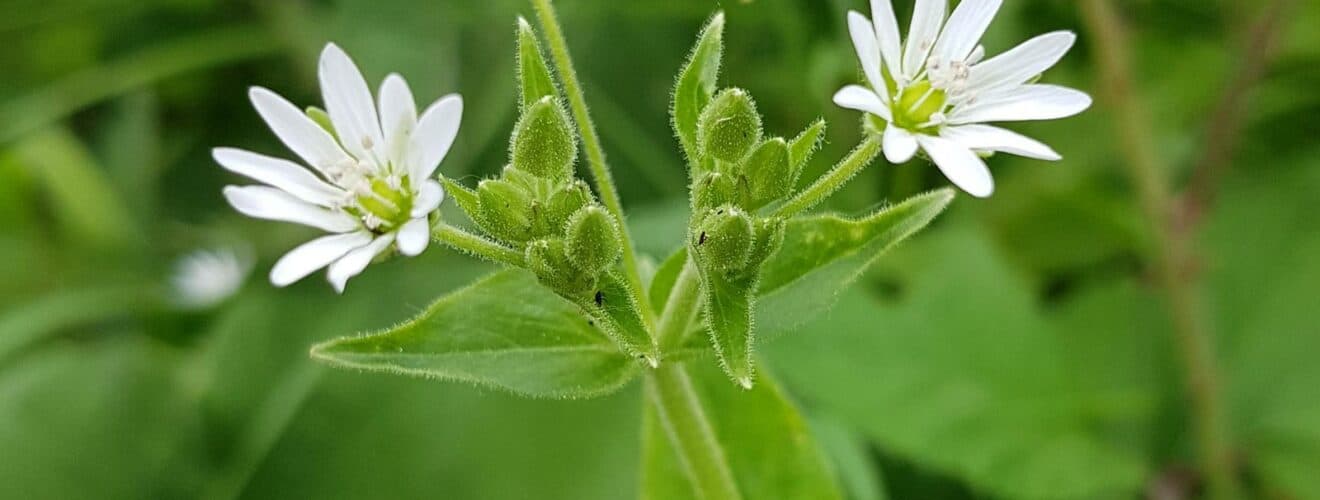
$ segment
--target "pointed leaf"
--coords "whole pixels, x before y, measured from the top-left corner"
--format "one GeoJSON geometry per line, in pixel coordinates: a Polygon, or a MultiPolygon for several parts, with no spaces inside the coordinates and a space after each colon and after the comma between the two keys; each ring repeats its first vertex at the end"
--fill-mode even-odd
{"type": "Polygon", "coordinates": [[[754,338],[752,318],[754,292],[757,288],[755,273],[731,275],[712,266],[698,258],[697,267],[701,271],[704,300],[704,319],[710,339],[721,366],[733,382],[745,388],[751,388],[755,377],[752,358],[754,338]]]}
{"type": "Polygon", "coordinates": [[[637,365],[580,314],[578,307],[539,284],[534,275],[522,270],[502,271],[438,300],[417,318],[383,332],[357,337],[345,337],[313,346],[312,357],[338,367],[467,382],[504,389],[525,396],[551,398],[582,398],[603,395],[617,389],[636,375],[637,365]]]}
{"type": "Polygon", "coordinates": [[[846,219],[835,215],[824,215],[795,219],[789,222],[783,246],[763,265],[756,309],[756,324],[761,326],[763,336],[788,331],[828,309],[836,299],[838,293],[846,288],[887,250],[922,229],[947,207],[954,197],[953,190],[944,189],[915,197],[857,220],[846,219]]]}
{"type": "Polygon", "coordinates": [[[613,271],[602,274],[597,290],[592,297],[587,297],[582,300],[581,307],[599,323],[629,355],[639,358],[646,363],[653,366],[659,361],[658,348],[651,337],[641,315],[637,301],[623,278],[613,271]]]}
{"type": "Polygon", "coordinates": [[[477,215],[480,209],[478,193],[455,181],[445,178],[442,181],[446,194],[453,199],[463,212],[472,220],[477,220],[477,215]]]}
{"type": "Polygon", "coordinates": [[[702,110],[713,95],[721,63],[724,16],[722,12],[717,12],[702,30],[686,64],[680,73],[674,92],[671,113],[674,128],[689,163],[695,167],[699,162],[697,135],[697,126],[702,110]]]}
{"type": "Polygon", "coordinates": [[[518,73],[523,107],[530,106],[546,96],[553,96],[557,98],[559,94],[543,57],[540,45],[533,29],[527,21],[520,17],[518,21],[518,73]]]}
{"type": "Polygon", "coordinates": [[[654,311],[663,311],[667,305],[667,300],[687,261],[687,250],[685,246],[669,256],[660,266],[651,280],[649,288],[649,295],[654,311]]]}
{"type": "Polygon", "coordinates": [[[811,157],[818,148],[824,136],[824,132],[826,128],[826,122],[822,119],[818,119],[798,136],[792,140],[789,146],[789,150],[790,164],[795,171],[800,171],[802,167],[811,157]]]}
{"type": "MultiPolygon", "coordinates": [[[[714,369],[690,367],[691,378],[700,403],[723,451],[744,500],[835,500],[843,498],[834,481],[830,466],[801,415],[773,377],[764,377],[754,390],[746,391],[730,386],[714,369]]],[[[643,419],[641,498],[645,500],[684,500],[701,498],[694,493],[666,433],[655,403],[649,399],[643,419]]]]}

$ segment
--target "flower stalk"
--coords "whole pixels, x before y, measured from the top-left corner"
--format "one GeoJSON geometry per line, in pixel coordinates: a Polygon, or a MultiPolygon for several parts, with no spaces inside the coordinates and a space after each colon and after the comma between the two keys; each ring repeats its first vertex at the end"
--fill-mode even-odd
{"type": "Polygon", "coordinates": [[[514,266],[523,266],[523,254],[481,236],[473,234],[442,222],[432,230],[432,237],[438,242],[467,254],[492,262],[514,266]]]}
{"type": "Polygon", "coordinates": [[[776,211],[777,216],[788,218],[799,214],[817,205],[835,193],[867,166],[871,164],[881,151],[881,142],[879,137],[868,132],[866,138],[846,157],[837,165],[807,188],[791,199],[776,211]]]}

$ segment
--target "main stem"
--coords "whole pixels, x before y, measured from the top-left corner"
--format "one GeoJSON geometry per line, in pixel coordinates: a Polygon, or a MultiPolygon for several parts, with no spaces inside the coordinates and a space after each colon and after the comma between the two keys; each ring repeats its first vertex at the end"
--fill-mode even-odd
{"type": "Polygon", "coordinates": [[[1138,188],[1146,218],[1151,224],[1156,247],[1153,265],[1165,295],[1176,335],[1177,346],[1183,361],[1203,470],[1209,484],[1211,498],[1229,500],[1241,497],[1241,487],[1233,466],[1230,435],[1224,410],[1212,336],[1202,323],[1195,306],[1195,289],[1182,273],[1191,257],[1187,240],[1174,230],[1171,220],[1173,205],[1163,166],[1154,148],[1150,123],[1132,90],[1131,60],[1123,25],[1109,0],[1086,0],[1082,5],[1086,20],[1099,42],[1096,48],[1105,91],[1115,114],[1116,124],[1127,160],[1126,165],[1138,188]]]}
{"type": "Polygon", "coordinates": [[[624,248],[623,259],[628,284],[638,301],[640,309],[648,327],[654,331],[655,319],[646,290],[642,285],[636,254],[624,215],[620,199],[609,169],[600,140],[589,112],[581,85],[574,68],[562,30],[550,0],[532,0],[533,4],[546,35],[552,57],[561,81],[586,152],[589,167],[595,184],[605,206],[620,222],[622,243],[624,248]]]}
{"type": "Polygon", "coordinates": [[[846,157],[830,171],[818,179],[810,186],[791,199],[776,211],[776,215],[784,217],[791,217],[811,208],[823,201],[838,190],[874,160],[881,150],[881,142],[879,137],[868,132],[866,138],[846,157]]]}
{"type": "Polygon", "coordinates": [[[739,500],[741,496],[721,445],[710,424],[684,365],[677,363],[669,363],[654,371],[648,378],[646,386],[647,399],[655,406],[657,416],[675,452],[697,498],[704,500],[739,500]]]}

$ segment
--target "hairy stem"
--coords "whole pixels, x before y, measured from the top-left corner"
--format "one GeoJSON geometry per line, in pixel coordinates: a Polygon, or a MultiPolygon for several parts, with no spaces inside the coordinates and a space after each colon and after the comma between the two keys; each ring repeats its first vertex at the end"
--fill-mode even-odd
{"type": "Polygon", "coordinates": [[[664,311],[658,321],[657,340],[663,351],[671,347],[681,345],[684,335],[699,311],[700,295],[700,277],[694,261],[688,258],[668,297],[664,311]]]}
{"type": "Polygon", "coordinates": [[[493,262],[519,267],[523,266],[523,255],[517,251],[487,239],[442,222],[433,229],[433,238],[439,242],[462,252],[493,262]]]}
{"type": "Polygon", "coordinates": [[[878,136],[868,133],[866,138],[846,157],[830,171],[818,179],[810,186],[791,199],[776,211],[776,215],[784,217],[791,217],[811,208],[820,203],[840,189],[876,158],[881,150],[881,142],[878,136]]]}
{"type": "Polygon", "coordinates": [[[1188,241],[1179,235],[1170,220],[1173,213],[1172,199],[1165,176],[1168,170],[1155,151],[1150,121],[1139,98],[1134,92],[1129,47],[1124,27],[1110,0],[1084,0],[1082,7],[1087,25],[1097,39],[1095,46],[1105,96],[1112,110],[1126,166],[1138,189],[1146,218],[1153,226],[1154,252],[1152,266],[1165,295],[1175,332],[1178,350],[1183,361],[1202,468],[1210,488],[1210,498],[1222,500],[1241,498],[1241,487],[1232,463],[1231,440],[1221,394],[1220,373],[1216,365],[1213,337],[1201,320],[1196,308],[1195,288],[1182,274],[1192,258],[1188,241]]]}
{"type": "Polygon", "coordinates": [[[651,404],[655,406],[657,416],[673,448],[697,498],[704,500],[737,500],[741,497],[724,453],[692,384],[683,364],[669,363],[656,370],[647,378],[646,395],[651,404]]]}
{"type": "Polygon", "coordinates": [[[531,0],[546,36],[554,65],[562,83],[587,156],[588,163],[595,184],[604,205],[619,220],[621,227],[621,237],[624,249],[623,260],[628,284],[637,298],[642,315],[650,329],[654,332],[655,318],[646,291],[642,284],[635,251],[622,208],[621,201],[610,172],[599,137],[590,116],[581,85],[573,65],[562,30],[550,0],[531,0]]]}

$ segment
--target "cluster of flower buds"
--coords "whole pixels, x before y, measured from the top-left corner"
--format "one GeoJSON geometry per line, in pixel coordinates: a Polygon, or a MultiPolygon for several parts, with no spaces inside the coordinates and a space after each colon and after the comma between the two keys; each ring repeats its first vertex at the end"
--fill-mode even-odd
{"type": "Polygon", "coordinates": [[[445,181],[457,203],[483,232],[506,246],[523,253],[522,266],[535,274],[543,284],[581,307],[601,330],[616,340],[622,349],[655,366],[659,356],[638,309],[638,302],[616,268],[624,250],[619,219],[597,202],[587,184],[573,176],[578,152],[578,136],[541,55],[530,26],[519,20],[519,64],[523,98],[522,112],[509,141],[510,164],[497,177],[481,181],[474,191],[452,181],[445,181]]]}
{"type": "Polygon", "coordinates": [[[720,91],[704,109],[698,122],[697,135],[699,158],[693,163],[700,165],[693,186],[693,212],[690,248],[705,272],[718,271],[733,277],[756,269],[782,244],[785,219],[772,215],[758,216],[759,210],[790,195],[821,131],[818,124],[793,143],[805,140],[811,144],[807,152],[794,157],[788,141],[779,137],[763,138],[762,121],[752,98],[742,89],[733,88],[720,91]]]}
{"type": "Polygon", "coordinates": [[[573,176],[574,161],[577,155],[576,139],[569,118],[560,103],[551,96],[546,96],[525,108],[510,141],[511,164],[504,169],[499,177],[481,181],[467,203],[460,202],[483,231],[507,245],[524,251],[526,266],[545,283],[566,296],[581,296],[594,293],[601,275],[609,271],[622,254],[618,223],[613,216],[595,201],[587,185],[573,176]]]}

